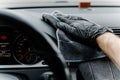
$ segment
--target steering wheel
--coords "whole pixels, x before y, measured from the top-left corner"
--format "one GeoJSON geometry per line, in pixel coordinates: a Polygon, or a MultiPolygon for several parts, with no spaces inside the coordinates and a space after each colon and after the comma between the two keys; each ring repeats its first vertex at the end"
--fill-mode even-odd
{"type": "Polygon", "coordinates": [[[9,22],[13,24],[15,23],[15,24],[19,26],[15,26],[18,28],[16,29],[23,30],[26,34],[31,35],[31,36],[36,43],[39,48],[40,46],[38,45],[42,44],[40,42],[41,40],[46,44],[45,47],[47,51],[48,49],[49,53],[46,53],[42,54],[42,57],[44,60],[48,65],[53,72],[56,79],[57,80],[70,80],[70,76],[69,71],[67,67],[64,59],[62,55],[53,41],[50,37],[41,31],[40,32],[39,26],[41,25],[37,25],[33,22],[32,22],[28,19],[24,17],[24,14],[20,14],[14,11],[10,10],[0,10],[0,19],[4,19],[4,20],[9,22]]]}

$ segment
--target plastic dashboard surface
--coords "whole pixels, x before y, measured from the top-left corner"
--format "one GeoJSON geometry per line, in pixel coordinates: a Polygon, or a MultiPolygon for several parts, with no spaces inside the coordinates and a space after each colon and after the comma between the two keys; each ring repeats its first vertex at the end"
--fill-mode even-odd
{"type": "MultiPolygon", "coordinates": [[[[77,15],[92,21],[101,25],[102,26],[107,26],[114,29],[119,29],[120,27],[119,20],[120,22],[120,8],[110,8],[104,7],[106,8],[91,8],[87,9],[71,8],[44,8],[28,9],[14,9],[13,11],[18,14],[26,18],[32,22],[37,26],[38,26],[38,30],[39,29],[50,36],[54,39],[56,39],[56,37],[55,33],[56,35],[55,31],[56,33],[55,29],[54,29],[50,26],[41,20],[42,19],[41,15],[42,17],[42,13],[49,13],[55,10],[58,10],[66,13],[69,14],[77,15]]],[[[74,55],[67,53],[69,54],[65,54],[63,53],[64,56],[67,62],[79,62],[79,55],[81,54],[74,55]],[[75,57],[70,57],[73,56],[75,57]]],[[[98,52],[100,51],[96,51],[93,49],[88,49],[92,52],[98,52]]],[[[86,50],[85,48],[84,46],[84,50],[86,50]]]]}
{"type": "MultiPolygon", "coordinates": [[[[120,27],[120,23],[119,25],[120,17],[120,8],[110,8],[104,7],[106,8],[93,8],[87,9],[71,8],[50,8],[49,10],[49,8],[29,9],[15,10],[17,11],[21,13],[21,12],[25,14],[30,13],[28,14],[32,15],[31,19],[34,16],[36,16],[36,20],[38,24],[39,22],[40,26],[40,29],[46,33],[48,34],[55,39],[56,39],[55,30],[51,27],[53,26],[50,26],[42,21],[41,18],[42,14],[45,13],[50,13],[55,10],[58,10],[64,12],[68,14],[72,14],[75,15],[80,16],[89,20],[91,20],[91,21],[101,25],[102,26],[107,26],[113,29],[118,29],[119,31],[120,27]]],[[[80,54],[68,54],[70,53],[65,54],[63,53],[64,56],[66,60],[66,62],[80,62],[79,58],[80,59],[79,55],[80,57],[80,54]],[[72,56],[74,57],[71,57],[72,56]]],[[[84,50],[88,49],[89,53],[90,51],[92,55],[94,53],[92,52],[97,53],[104,53],[100,51],[99,51],[96,49],[92,48],[90,49],[89,47],[85,46],[82,48],[84,49],[80,48],[83,50],[84,50]]],[[[29,19],[31,18],[27,15],[27,16],[29,19]]],[[[84,53],[84,51],[80,51],[83,53],[84,53]]],[[[82,44],[81,47],[83,46],[82,44]]]]}

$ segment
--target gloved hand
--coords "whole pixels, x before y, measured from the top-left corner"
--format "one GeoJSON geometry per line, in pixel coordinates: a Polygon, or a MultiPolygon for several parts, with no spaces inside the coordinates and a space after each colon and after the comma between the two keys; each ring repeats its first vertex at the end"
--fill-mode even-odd
{"type": "Polygon", "coordinates": [[[52,13],[54,14],[43,14],[43,16],[42,16],[44,21],[50,24],[56,28],[59,28],[64,31],[75,36],[76,36],[81,39],[86,40],[90,40],[95,41],[96,38],[106,32],[113,32],[112,30],[107,27],[104,27],[94,23],[88,20],[78,16],[70,15],[65,14],[57,12],[52,13]]]}

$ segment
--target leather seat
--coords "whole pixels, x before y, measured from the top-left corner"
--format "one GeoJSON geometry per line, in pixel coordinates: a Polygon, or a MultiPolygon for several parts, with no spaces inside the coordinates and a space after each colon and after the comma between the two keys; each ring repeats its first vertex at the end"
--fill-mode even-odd
{"type": "Polygon", "coordinates": [[[116,66],[107,58],[104,58],[100,59],[92,61],[84,62],[79,64],[79,67],[77,73],[77,80],[120,80],[120,72],[116,66]]]}

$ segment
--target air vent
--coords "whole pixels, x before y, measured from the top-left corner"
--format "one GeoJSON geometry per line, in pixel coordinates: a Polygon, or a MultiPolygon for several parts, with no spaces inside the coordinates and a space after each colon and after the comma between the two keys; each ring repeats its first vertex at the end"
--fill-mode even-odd
{"type": "Polygon", "coordinates": [[[120,28],[114,28],[112,29],[115,34],[120,36],[120,28]]]}

